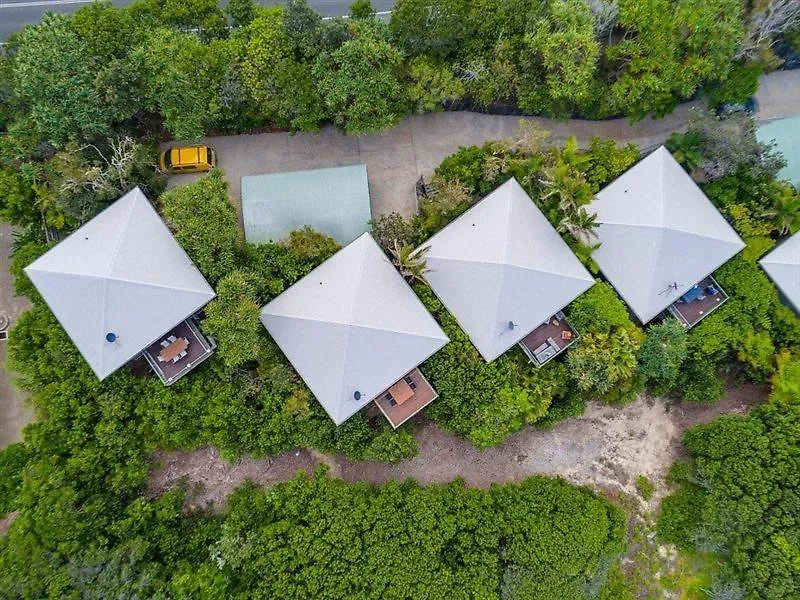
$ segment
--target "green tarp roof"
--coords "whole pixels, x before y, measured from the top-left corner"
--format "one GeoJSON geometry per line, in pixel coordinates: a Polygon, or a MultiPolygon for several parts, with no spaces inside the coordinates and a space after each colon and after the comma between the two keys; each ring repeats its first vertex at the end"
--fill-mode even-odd
{"type": "Polygon", "coordinates": [[[790,181],[796,188],[800,188],[800,116],[772,121],[759,126],[757,133],[758,140],[764,142],[774,141],[778,150],[782,153],[787,162],[787,166],[779,172],[778,177],[790,181]]]}
{"type": "Polygon", "coordinates": [[[369,230],[371,215],[366,165],[342,167],[242,177],[242,196],[243,216],[246,240],[252,243],[263,243],[285,239],[291,231],[308,226],[315,230],[330,236],[344,246],[369,230]]]}

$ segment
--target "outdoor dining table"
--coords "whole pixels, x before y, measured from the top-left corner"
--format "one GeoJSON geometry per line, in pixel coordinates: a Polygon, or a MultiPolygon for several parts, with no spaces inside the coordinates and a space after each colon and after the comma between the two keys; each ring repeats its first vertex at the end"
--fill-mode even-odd
{"type": "Polygon", "coordinates": [[[414,392],[410,386],[405,381],[401,380],[391,386],[387,391],[394,399],[398,405],[403,403],[409,399],[414,395],[414,392]]]}
{"type": "Polygon", "coordinates": [[[163,349],[159,354],[164,362],[170,362],[176,357],[188,348],[188,341],[182,337],[177,339],[163,349]]]}

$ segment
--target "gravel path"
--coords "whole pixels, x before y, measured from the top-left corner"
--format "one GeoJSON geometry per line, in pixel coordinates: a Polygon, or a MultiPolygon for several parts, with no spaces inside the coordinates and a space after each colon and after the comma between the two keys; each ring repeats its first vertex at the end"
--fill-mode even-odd
{"type": "Polygon", "coordinates": [[[352,462],[340,456],[330,456],[307,450],[300,450],[261,460],[245,458],[232,465],[224,461],[212,447],[190,452],[163,452],[157,454],[157,465],[150,476],[150,494],[158,495],[184,478],[191,485],[200,484],[192,503],[222,508],[226,495],[248,479],[259,485],[268,485],[291,478],[299,469],[309,472],[322,463],[329,464],[331,475],[350,481],[382,482],[412,478],[422,483],[445,483],[461,476],[469,486],[486,488],[492,484],[520,480],[535,474],[560,476],[575,484],[592,486],[615,493],[635,493],[635,478],[642,473],[657,485],[653,502],[657,502],[665,491],[663,479],[672,463],[682,455],[681,437],[687,428],[697,423],[708,422],[721,414],[746,412],[767,397],[764,389],[748,384],[731,388],[725,398],[713,405],[681,403],[643,396],[625,407],[610,407],[591,404],[583,416],[562,422],[549,431],[527,428],[501,446],[485,451],[478,451],[468,442],[450,435],[431,423],[421,425],[415,435],[419,444],[419,455],[398,465],[376,462],[352,462]]]}

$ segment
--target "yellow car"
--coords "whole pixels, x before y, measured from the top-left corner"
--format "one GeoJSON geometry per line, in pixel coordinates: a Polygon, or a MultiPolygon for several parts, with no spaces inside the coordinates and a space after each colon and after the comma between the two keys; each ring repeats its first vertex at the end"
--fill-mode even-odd
{"type": "Polygon", "coordinates": [[[212,170],[216,165],[216,156],[215,152],[212,148],[205,146],[177,146],[168,149],[162,152],[159,158],[159,165],[161,170],[172,173],[206,172],[212,170]]]}

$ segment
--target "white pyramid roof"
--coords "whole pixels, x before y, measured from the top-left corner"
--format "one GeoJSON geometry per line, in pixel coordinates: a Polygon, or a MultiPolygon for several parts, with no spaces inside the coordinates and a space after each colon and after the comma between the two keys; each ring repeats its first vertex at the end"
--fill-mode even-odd
{"type": "Polygon", "coordinates": [[[214,297],[214,292],[166,227],[143,193],[136,187],[24,269],[26,273],[97,376],[103,379],[128,361],[174,326],[197,311],[214,297]],[[110,332],[117,337],[112,343],[105,339],[110,332]]]}
{"type": "Polygon", "coordinates": [[[759,262],[783,294],[793,306],[798,313],[800,313],[800,231],[783,242],[769,253],[759,262]]]}
{"type": "Polygon", "coordinates": [[[587,209],[591,213],[596,213],[599,226],[596,230],[602,245],[593,255],[600,268],[642,323],[650,321],[689,289],[740,251],[745,244],[700,189],[666,149],[662,146],[635,165],[601,191],[587,209]],[[669,288],[676,283],[677,289],[669,288]]]}
{"type": "Polygon", "coordinates": [[[339,425],[447,343],[448,338],[369,234],[365,233],[265,306],[261,312],[261,321],[335,423],[339,425]],[[358,390],[360,401],[354,398],[358,390]]]}
{"type": "Polygon", "coordinates": [[[432,289],[453,315],[486,361],[495,359],[594,284],[594,280],[546,218],[515,179],[511,179],[425,242],[422,247],[429,246],[426,262],[430,271],[426,277],[432,289]],[[514,329],[509,329],[509,322],[514,322],[514,329]]]}

